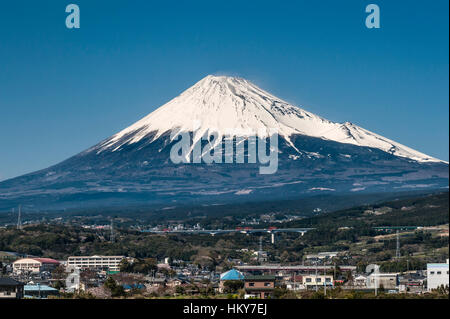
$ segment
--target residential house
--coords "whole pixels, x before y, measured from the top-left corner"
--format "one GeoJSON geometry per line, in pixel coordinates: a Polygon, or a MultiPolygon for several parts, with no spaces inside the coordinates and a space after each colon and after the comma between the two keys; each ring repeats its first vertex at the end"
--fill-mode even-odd
{"type": "Polygon", "coordinates": [[[271,297],[273,293],[275,286],[275,280],[276,280],[275,276],[267,275],[260,275],[258,276],[246,276],[244,282],[245,298],[255,298],[266,299],[271,297]]]}
{"type": "Polygon", "coordinates": [[[242,273],[235,269],[232,269],[220,275],[219,292],[223,293],[225,286],[225,282],[230,281],[242,281],[244,280],[244,276],[242,273]]]}

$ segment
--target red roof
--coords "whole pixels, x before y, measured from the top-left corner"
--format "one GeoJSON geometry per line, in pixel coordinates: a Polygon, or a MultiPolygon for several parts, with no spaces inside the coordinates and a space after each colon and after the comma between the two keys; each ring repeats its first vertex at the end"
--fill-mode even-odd
{"type": "Polygon", "coordinates": [[[56,260],[49,258],[32,258],[35,260],[40,262],[44,264],[58,264],[60,263],[56,260]]]}

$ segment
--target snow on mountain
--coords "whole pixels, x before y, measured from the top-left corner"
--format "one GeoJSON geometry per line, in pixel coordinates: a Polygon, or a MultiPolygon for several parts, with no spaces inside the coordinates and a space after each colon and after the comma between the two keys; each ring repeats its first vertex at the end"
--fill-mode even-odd
{"type": "Polygon", "coordinates": [[[437,159],[402,145],[349,122],[343,123],[332,122],[298,107],[291,105],[285,101],[263,90],[243,78],[209,75],[181,94],[134,124],[107,139],[95,150],[99,153],[107,150],[114,151],[120,149],[123,145],[136,143],[151,134],[153,141],[164,133],[172,131],[197,132],[201,135],[209,130],[213,130],[223,136],[230,132],[241,132],[237,135],[246,136],[259,132],[260,136],[269,134],[269,129],[274,129],[298,152],[290,141],[290,135],[299,134],[344,143],[368,147],[376,148],[397,156],[404,157],[420,162],[443,162],[437,159]],[[261,134],[262,130],[267,133],[261,134]]]}

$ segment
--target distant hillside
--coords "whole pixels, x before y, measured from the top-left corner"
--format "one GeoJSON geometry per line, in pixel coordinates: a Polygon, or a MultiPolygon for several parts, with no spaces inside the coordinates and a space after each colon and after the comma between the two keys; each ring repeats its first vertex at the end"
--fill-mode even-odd
{"type": "Polygon", "coordinates": [[[317,226],[332,225],[340,227],[347,226],[358,226],[365,225],[374,227],[377,226],[431,226],[445,224],[449,223],[449,192],[415,197],[406,199],[402,199],[385,202],[374,205],[365,205],[356,207],[323,214],[299,221],[288,223],[284,226],[291,227],[303,227],[307,226],[312,227],[317,226]]]}

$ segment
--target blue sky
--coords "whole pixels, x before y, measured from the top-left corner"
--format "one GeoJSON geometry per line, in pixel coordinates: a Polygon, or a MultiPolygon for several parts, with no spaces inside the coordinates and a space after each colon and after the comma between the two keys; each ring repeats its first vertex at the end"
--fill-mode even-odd
{"type": "Polygon", "coordinates": [[[448,1],[377,1],[233,1],[125,1],[12,1],[1,4],[0,19],[0,180],[41,169],[57,163],[93,145],[146,115],[208,74],[226,74],[242,76],[282,98],[333,121],[350,121],[384,136],[428,154],[445,160],[449,159],[448,1]],[[65,7],[70,3],[78,4],[81,11],[81,29],[70,30],[65,27],[65,7]],[[381,29],[365,28],[365,6],[371,3],[379,4],[381,12],[381,29]]]}

